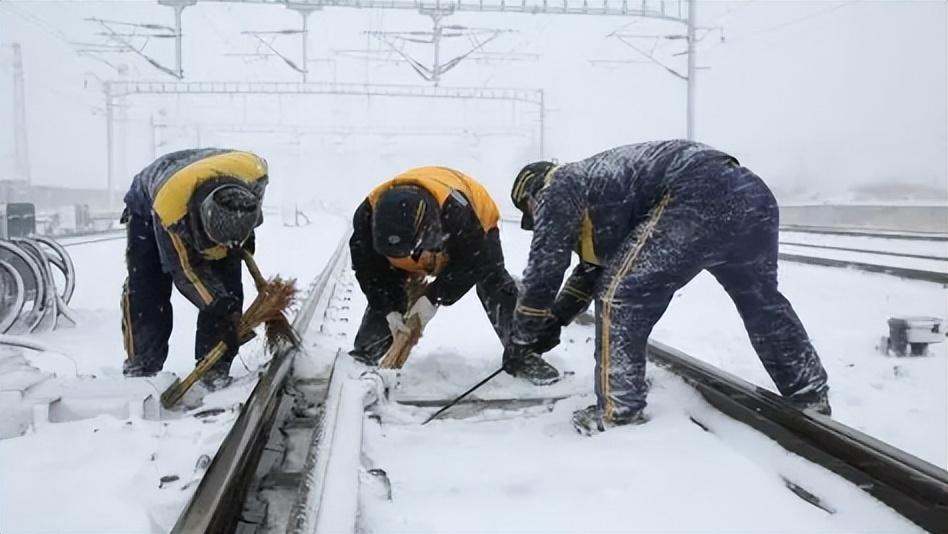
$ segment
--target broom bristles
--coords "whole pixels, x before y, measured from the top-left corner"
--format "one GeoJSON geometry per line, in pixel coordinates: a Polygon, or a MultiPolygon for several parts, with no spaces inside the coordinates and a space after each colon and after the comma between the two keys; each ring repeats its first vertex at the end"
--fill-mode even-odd
{"type": "Polygon", "coordinates": [[[265,285],[259,288],[257,296],[241,317],[240,330],[241,334],[248,334],[261,324],[265,325],[266,347],[273,352],[285,343],[296,344],[298,338],[283,313],[293,304],[297,292],[295,279],[283,280],[278,276],[267,281],[265,285]]]}

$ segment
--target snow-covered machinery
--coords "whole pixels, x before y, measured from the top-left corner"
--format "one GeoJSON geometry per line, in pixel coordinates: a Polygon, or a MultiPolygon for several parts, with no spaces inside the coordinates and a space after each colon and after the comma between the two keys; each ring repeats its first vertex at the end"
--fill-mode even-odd
{"type": "Polygon", "coordinates": [[[42,237],[24,238],[0,240],[0,334],[22,334],[55,329],[61,317],[76,323],[68,307],[75,287],[75,268],[69,255],[61,245],[50,239],[42,237]]]}
{"type": "Polygon", "coordinates": [[[35,206],[30,203],[0,203],[0,239],[8,239],[22,237],[26,237],[32,235],[36,232],[36,221],[35,206]]]}
{"type": "Polygon", "coordinates": [[[943,327],[943,320],[935,317],[917,316],[909,317],[893,317],[888,320],[889,330],[889,337],[883,337],[880,349],[885,353],[901,357],[908,356],[925,356],[928,351],[928,345],[942,342],[946,334],[943,327]]]}

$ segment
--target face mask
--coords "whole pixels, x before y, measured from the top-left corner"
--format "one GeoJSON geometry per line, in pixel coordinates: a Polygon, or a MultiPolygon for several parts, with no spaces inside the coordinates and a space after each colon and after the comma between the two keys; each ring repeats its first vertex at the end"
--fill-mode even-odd
{"type": "Polygon", "coordinates": [[[526,200],[521,221],[521,229],[528,231],[533,231],[535,226],[534,215],[536,208],[536,202],[532,196],[528,196],[526,200]]]}

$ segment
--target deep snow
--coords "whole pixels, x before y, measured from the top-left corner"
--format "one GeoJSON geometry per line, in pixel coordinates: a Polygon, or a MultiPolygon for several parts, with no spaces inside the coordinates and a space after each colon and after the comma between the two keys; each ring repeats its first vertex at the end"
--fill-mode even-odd
{"type": "MultiPolygon", "coordinates": [[[[6,534],[31,533],[148,533],[169,531],[199,482],[208,461],[212,458],[256,382],[255,370],[268,359],[258,339],[245,346],[232,368],[232,375],[241,377],[233,386],[206,396],[198,409],[168,415],[169,420],[153,421],[131,418],[123,421],[109,415],[71,422],[48,424],[17,438],[0,440],[0,531],[6,534]],[[222,410],[214,415],[198,417],[194,414],[213,409],[222,410]],[[166,476],[179,477],[173,481],[161,483],[166,476]]],[[[69,248],[78,269],[77,288],[72,304],[81,321],[78,328],[66,328],[37,338],[57,349],[56,353],[25,354],[35,368],[56,373],[61,377],[120,377],[123,354],[120,327],[119,294],[124,276],[124,239],[69,248]]],[[[284,227],[274,215],[258,231],[256,256],[264,274],[298,278],[301,290],[320,272],[346,229],[344,218],[318,213],[309,227],[284,227]]],[[[196,308],[174,293],[175,326],[165,370],[182,374],[194,367],[193,345],[196,308]]],[[[251,279],[244,277],[247,304],[255,294],[251,279]]]]}
{"type": "MultiPolygon", "coordinates": [[[[910,532],[918,528],[845,481],[789,453],[765,437],[715,411],[674,375],[653,366],[648,371],[653,382],[647,410],[652,420],[644,426],[617,429],[593,438],[577,437],[569,423],[570,412],[593,402],[592,326],[571,325],[564,333],[564,342],[547,357],[569,376],[554,386],[537,389],[502,374],[474,394],[479,398],[568,397],[551,408],[489,409],[473,415],[470,408],[457,409],[425,427],[418,424],[435,409],[392,404],[375,409],[382,419],[364,418],[366,467],[385,469],[392,486],[392,502],[372,477],[362,477],[359,527],[368,532],[608,532],[635,530],[654,532],[910,532]],[[819,496],[835,513],[831,515],[800,500],[784,486],[783,477],[819,496]],[[689,420],[693,417],[712,430],[708,433],[689,420]]],[[[893,359],[874,351],[889,313],[935,313],[944,299],[944,288],[844,270],[782,264],[781,285],[804,319],[829,370],[837,419],[945,466],[945,352],[942,344],[927,358],[893,359]]],[[[394,400],[450,399],[500,366],[500,346],[472,294],[453,307],[441,309],[398,377],[394,400]]],[[[747,339],[736,311],[712,277],[701,275],[683,290],[657,328],[654,337],[773,390],[747,339]]],[[[511,272],[520,272],[529,236],[505,224],[503,238],[511,272]]],[[[362,300],[353,298],[353,308],[358,314],[362,300]]]]}
{"type": "MultiPolygon", "coordinates": [[[[395,405],[382,409],[383,423],[366,422],[365,452],[373,465],[389,471],[395,501],[380,500],[377,489],[363,482],[360,523],[367,531],[498,530],[594,531],[635,529],[674,531],[912,531],[914,527],[843,481],[791,455],[758,434],[712,410],[675,376],[651,367],[650,423],[588,439],[574,435],[568,423],[569,412],[592,401],[592,327],[573,325],[548,359],[570,375],[555,387],[535,388],[501,374],[478,394],[483,398],[568,396],[550,411],[545,406],[513,412],[495,408],[465,420],[453,419],[464,411],[422,428],[417,425],[432,409],[395,405]],[[838,513],[830,515],[800,500],[783,486],[782,475],[823,498],[838,513]],[[688,419],[693,416],[712,430],[707,434],[688,419]]],[[[250,376],[227,390],[205,397],[203,409],[218,407],[225,411],[201,420],[191,413],[171,421],[120,420],[110,416],[46,426],[23,437],[0,441],[0,530],[5,532],[148,532],[169,530],[202,473],[202,456],[212,456],[254,383],[250,376]],[[48,513],[48,503],[58,502],[56,513],[48,513]],[[160,484],[167,474],[179,479],[160,484]]],[[[945,287],[852,271],[781,263],[781,287],[802,317],[829,372],[835,418],[939,465],[946,466],[946,360],[944,344],[933,347],[931,357],[894,359],[874,350],[891,314],[945,315],[945,287]]],[[[65,329],[41,338],[69,356],[50,353],[29,356],[34,367],[66,375],[118,375],[122,356],[116,295],[122,279],[122,240],[73,248],[81,280],[73,304],[83,321],[83,329],[65,329]]],[[[439,311],[399,378],[395,399],[449,399],[498,367],[502,351],[473,292],[456,305],[439,311]]],[[[702,275],[679,292],[653,337],[756,383],[772,388],[748,341],[735,309],[711,277],[702,275]]],[[[261,234],[259,255],[263,270],[308,279],[319,272],[346,224],[343,219],[320,215],[309,228],[285,228],[269,222],[261,234]]],[[[337,349],[348,349],[364,304],[356,286],[352,301],[330,308],[327,328],[308,339],[317,367],[323,368],[337,349]]],[[[178,299],[170,371],[186,372],[192,365],[193,308],[178,299]]],[[[530,235],[505,224],[502,235],[511,273],[521,272],[530,235]]],[[[251,350],[241,352],[250,368],[260,362],[251,350]]],[[[247,374],[238,361],[233,374],[247,374]]]]}

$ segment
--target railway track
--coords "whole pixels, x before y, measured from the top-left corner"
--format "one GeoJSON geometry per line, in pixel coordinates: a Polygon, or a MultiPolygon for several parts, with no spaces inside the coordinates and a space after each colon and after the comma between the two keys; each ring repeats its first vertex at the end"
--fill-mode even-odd
{"type": "Polygon", "coordinates": [[[126,238],[126,233],[124,229],[95,234],[91,234],[82,236],[64,238],[60,240],[61,245],[65,247],[74,247],[89,244],[118,240],[126,238]]]}
{"type": "Polygon", "coordinates": [[[866,272],[890,275],[905,279],[936,283],[944,285],[948,284],[948,273],[942,272],[893,266],[839,259],[795,254],[779,253],[778,258],[783,261],[830,267],[853,269],[866,272]]]}
{"type": "MultiPolygon", "coordinates": [[[[800,241],[781,240],[779,246],[813,250],[813,254],[803,251],[779,253],[779,259],[785,261],[830,267],[853,269],[867,272],[890,275],[905,279],[936,283],[944,285],[948,283],[948,269],[936,270],[932,269],[932,262],[944,262],[948,267],[948,256],[883,250],[879,247],[868,248],[810,243],[800,241]],[[841,252],[857,256],[855,258],[833,257],[841,252]],[[904,265],[893,265],[893,261],[902,264],[904,259],[904,265]]],[[[780,230],[787,232],[797,232],[856,238],[868,238],[894,240],[926,241],[933,243],[948,241],[948,237],[931,234],[918,234],[871,232],[802,227],[787,227],[780,230]]]]}
{"type": "Polygon", "coordinates": [[[929,241],[948,242],[948,235],[942,234],[919,232],[891,231],[864,229],[835,228],[821,227],[787,225],[781,226],[780,230],[784,232],[796,232],[829,235],[834,235],[856,237],[872,237],[901,240],[922,241],[929,241]]]}
{"type": "MultiPolygon", "coordinates": [[[[306,378],[294,376],[294,361],[300,352],[295,349],[288,349],[275,355],[244,405],[237,419],[208,468],[199,486],[173,528],[172,533],[222,532],[279,532],[279,529],[266,530],[276,523],[286,524],[290,521],[288,508],[279,509],[281,504],[293,499],[304,471],[299,452],[306,450],[321,426],[323,412],[321,407],[326,397],[328,378],[306,378]]],[[[339,286],[339,275],[347,264],[347,239],[342,239],[324,269],[311,285],[305,299],[293,321],[293,327],[304,337],[315,321],[323,323],[339,286]]]]}
{"type": "MultiPolygon", "coordinates": [[[[317,375],[297,376],[293,372],[294,352],[278,355],[256,387],[172,532],[308,533],[315,532],[353,532],[356,528],[361,476],[385,478],[385,473],[374,469],[360,475],[365,408],[377,401],[388,402],[386,380],[376,373],[358,373],[355,364],[340,351],[329,371],[317,375]]],[[[665,345],[651,343],[648,356],[655,363],[680,376],[720,412],[757,430],[788,450],[842,477],[929,532],[948,532],[948,472],[825,417],[799,412],[775,395],[665,345]]],[[[301,331],[324,328],[333,300],[345,299],[346,288],[339,280],[348,261],[343,243],[310,290],[309,297],[294,322],[301,331]]],[[[489,408],[516,410],[555,403],[564,397],[478,401],[459,405],[454,416],[472,415],[489,408]]],[[[806,502],[832,513],[816,496],[787,479],[786,487],[806,502]]],[[[404,401],[415,407],[435,406],[448,400],[404,401]]]]}
{"type": "Polygon", "coordinates": [[[797,242],[781,241],[780,245],[792,246],[810,248],[821,250],[826,250],[861,253],[872,254],[883,256],[888,256],[900,258],[944,261],[948,262],[948,256],[925,255],[877,250],[814,244],[797,242]]]}

